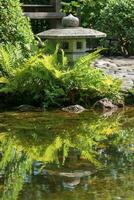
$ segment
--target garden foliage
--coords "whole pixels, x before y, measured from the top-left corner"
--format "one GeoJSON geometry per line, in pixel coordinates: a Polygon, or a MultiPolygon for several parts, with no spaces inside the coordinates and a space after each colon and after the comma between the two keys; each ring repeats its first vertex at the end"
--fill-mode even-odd
{"type": "Polygon", "coordinates": [[[34,38],[29,22],[23,15],[23,13],[20,6],[20,1],[18,0],[0,0],[0,41],[1,45],[3,43],[5,44],[10,43],[15,45],[17,43],[18,45],[19,43],[21,47],[26,49],[29,48],[29,44],[30,44],[33,42],[34,38]]]}
{"type": "MultiPolygon", "coordinates": [[[[113,43],[111,43],[111,47],[110,48],[113,53],[126,55],[127,56],[134,54],[134,1],[132,0],[111,0],[106,4],[105,8],[102,9],[100,13],[100,17],[98,19],[95,24],[95,27],[102,31],[104,31],[106,32],[109,39],[113,39],[113,43]]],[[[106,42],[104,43],[107,48],[108,44],[106,42]]]]}
{"type": "MultiPolygon", "coordinates": [[[[120,82],[105,74],[101,71],[92,67],[92,63],[98,56],[99,51],[93,53],[78,59],[71,68],[67,63],[67,59],[61,49],[61,55],[59,60],[59,48],[57,47],[54,53],[52,53],[53,49],[46,43],[45,50],[46,53],[44,55],[44,49],[39,50],[37,45],[35,43],[34,38],[27,20],[23,15],[20,5],[20,0],[10,0],[8,1],[0,0],[0,15],[1,19],[0,40],[1,45],[0,48],[0,93],[13,96],[18,104],[22,103],[42,105],[49,106],[57,106],[70,104],[81,103],[84,105],[89,105],[92,100],[107,97],[115,101],[120,98],[120,82]]],[[[87,1],[83,1],[83,5],[86,5],[87,1]]]]}
{"type": "Polygon", "coordinates": [[[61,60],[59,63],[58,54],[58,47],[53,54],[49,54],[39,53],[25,60],[15,63],[10,54],[5,48],[1,48],[0,53],[0,63],[1,75],[0,80],[1,84],[1,92],[13,94],[17,97],[21,97],[23,103],[23,99],[25,99],[25,103],[32,103],[43,104],[43,102],[45,106],[58,106],[66,104],[75,103],[81,103],[84,105],[89,105],[91,100],[95,98],[99,98],[108,97],[114,100],[117,100],[119,96],[120,82],[105,74],[101,71],[91,66],[91,62],[98,57],[98,51],[80,58],[74,65],[71,69],[67,64],[65,56],[64,58],[64,53],[62,53],[61,60]]]}
{"type": "Polygon", "coordinates": [[[70,1],[64,0],[65,2],[64,6],[63,8],[64,12],[68,13],[73,12],[71,13],[77,14],[77,11],[80,10],[79,13],[81,16],[81,20],[82,26],[87,27],[94,28],[100,31],[107,33],[107,38],[102,41],[102,45],[103,45],[109,49],[109,53],[111,54],[120,55],[126,55],[124,56],[133,55],[134,53],[134,1],[132,0],[98,0],[100,1],[92,0],[80,0],[78,1],[74,0],[70,1]]]}

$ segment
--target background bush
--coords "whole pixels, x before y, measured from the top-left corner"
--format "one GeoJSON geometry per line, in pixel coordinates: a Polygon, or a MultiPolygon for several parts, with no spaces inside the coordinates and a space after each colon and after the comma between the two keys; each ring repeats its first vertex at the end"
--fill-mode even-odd
{"type": "Polygon", "coordinates": [[[72,13],[76,14],[78,9],[80,9],[81,20],[82,26],[87,27],[94,28],[103,32],[107,33],[107,38],[103,40],[102,41],[102,45],[104,45],[107,49],[108,47],[108,52],[109,54],[122,55],[128,56],[129,55],[134,55],[134,1],[132,0],[98,0],[100,1],[92,0],[81,0],[77,1],[73,0],[68,3],[68,1],[64,0],[65,3],[63,8],[64,12],[68,13],[72,12],[72,13]]]}
{"type": "MultiPolygon", "coordinates": [[[[132,0],[110,0],[101,11],[98,19],[95,24],[95,28],[99,28],[98,29],[107,33],[107,37],[114,40],[112,45],[110,48],[113,53],[126,55],[130,55],[134,54],[134,1],[132,0]]],[[[105,41],[104,43],[107,48],[108,46],[108,45],[105,41]]]]}
{"type": "Polygon", "coordinates": [[[30,25],[28,21],[23,15],[23,13],[20,6],[20,1],[18,0],[0,0],[0,43],[7,44],[7,43],[16,44],[16,43],[20,44],[22,48],[26,48],[30,47],[28,45],[32,43],[34,39],[33,33],[32,33],[30,25]]]}

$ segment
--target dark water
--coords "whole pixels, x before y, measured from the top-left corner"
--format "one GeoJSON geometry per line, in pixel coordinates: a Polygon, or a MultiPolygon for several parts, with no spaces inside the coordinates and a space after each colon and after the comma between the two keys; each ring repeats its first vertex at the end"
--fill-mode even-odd
{"type": "Polygon", "coordinates": [[[42,113],[38,112],[29,113],[9,112],[0,113],[0,199],[5,200],[64,200],[134,200],[134,112],[134,108],[128,108],[112,115],[108,114],[107,115],[98,113],[93,110],[79,114],[70,114],[57,111],[58,112],[46,112],[42,113]]]}

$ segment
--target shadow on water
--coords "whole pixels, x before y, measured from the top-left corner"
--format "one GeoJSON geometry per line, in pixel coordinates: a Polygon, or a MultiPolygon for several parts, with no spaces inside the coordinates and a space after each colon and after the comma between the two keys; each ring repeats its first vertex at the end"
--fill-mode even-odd
{"type": "Polygon", "coordinates": [[[30,113],[22,112],[6,112],[0,113],[0,198],[4,200],[14,200],[18,199],[29,200],[37,199],[38,200],[48,199],[62,200],[60,199],[69,200],[67,199],[75,200],[79,199],[83,200],[87,199],[92,200],[104,200],[123,199],[132,200],[134,195],[133,185],[134,181],[133,172],[134,156],[133,158],[134,144],[134,108],[128,108],[112,115],[113,116],[108,116],[98,113],[93,110],[79,114],[70,114],[57,111],[58,112],[43,112],[45,113],[35,112],[30,113]]]}

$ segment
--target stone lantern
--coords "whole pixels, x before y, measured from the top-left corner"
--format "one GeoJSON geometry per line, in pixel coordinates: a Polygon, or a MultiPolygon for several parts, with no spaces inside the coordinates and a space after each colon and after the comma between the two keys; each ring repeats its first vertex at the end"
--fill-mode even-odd
{"type": "Polygon", "coordinates": [[[79,19],[71,14],[69,16],[63,17],[62,22],[62,28],[56,29],[52,29],[39,33],[38,35],[41,39],[46,40],[46,39],[50,41],[54,44],[55,44],[59,43],[61,48],[64,50],[65,54],[71,62],[75,61],[78,57],[85,55],[89,50],[89,48],[87,48],[87,42],[86,40],[90,38],[101,38],[106,37],[106,34],[93,29],[79,27],[79,19]]]}

